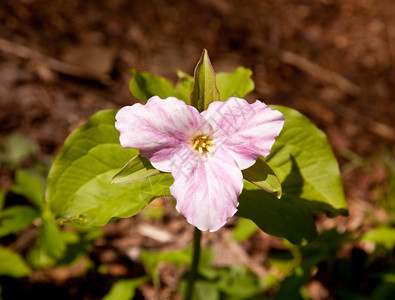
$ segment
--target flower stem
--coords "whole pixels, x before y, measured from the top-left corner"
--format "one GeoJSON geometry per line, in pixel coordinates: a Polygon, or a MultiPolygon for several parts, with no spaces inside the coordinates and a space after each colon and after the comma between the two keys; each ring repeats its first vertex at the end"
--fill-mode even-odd
{"type": "Polygon", "coordinates": [[[194,235],[193,256],[192,264],[191,269],[188,280],[187,288],[185,292],[185,300],[190,300],[192,299],[194,284],[195,280],[197,276],[198,267],[200,255],[200,249],[201,231],[197,228],[195,226],[194,235]]]}

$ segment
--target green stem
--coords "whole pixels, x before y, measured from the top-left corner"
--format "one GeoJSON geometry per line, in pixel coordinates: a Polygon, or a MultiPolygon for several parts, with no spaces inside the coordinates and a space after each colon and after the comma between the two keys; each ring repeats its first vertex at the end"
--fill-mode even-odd
{"type": "Polygon", "coordinates": [[[197,276],[198,267],[200,255],[200,249],[201,231],[195,227],[194,235],[193,256],[192,264],[191,269],[188,280],[187,288],[185,294],[185,300],[190,300],[192,299],[194,284],[195,281],[197,276]]]}

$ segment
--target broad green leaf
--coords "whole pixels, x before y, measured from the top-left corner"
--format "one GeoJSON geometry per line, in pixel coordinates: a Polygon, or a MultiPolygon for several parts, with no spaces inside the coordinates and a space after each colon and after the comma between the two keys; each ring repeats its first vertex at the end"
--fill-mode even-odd
{"type": "Polygon", "coordinates": [[[103,299],[106,300],[130,300],[134,297],[136,289],[141,285],[147,281],[147,277],[141,277],[137,278],[120,280],[114,283],[109,292],[105,295],[103,299]]]}
{"type": "Polygon", "coordinates": [[[216,86],[216,78],[214,70],[212,66],[208,55],[207,50],[204,50],[198,63],[195,69],[194,76],[194,82],[193,89],[190,100],[190,104],[196,108],[201,112],[207,109],[208,106],[211,102],[220,100],[220,96],[218,90],[216,86]]]}
{"type": "Polygon", "coordinates": [[[123,149],[119,142],[119,133],[114,126],[116,110],[111,111],[102,111],[92,116],[86,124],[76,130],[67,138],[63,150],[56,158],[50,171],[46,193],[46,198],[52,211],[57,219],[67,222],[88,226],[98,226],[106,224],[110,219],[118,217],[130,217],[141,211],[154,197],[169,195],[169,186],[174,182],[170,174],[162,174],[139,181],[126,184],[112,185],[110,180],[129,160],[138,154],[138,150],[130,149],[123,149]]]}
{"type": "MultiPolygon", "coordinates": [[[[201,280],[197,280],[195,283],[192,298],[192,300],[202,300],[200,299],[209,300],[219,300],[220,298],[220,291],[216,284],[211,282],[201,280]]],[[[185,285],[184,290],[186,287],[185,285]]]]}
{"type": "Polygon", "coordinates": [[[249,268],[238,266],[233,266],[229,269],[225,269],[221,270],[220,277],[218,281],[218,285],[219,289],[229,296],[231,296],[240,299],[248,299],[254,296],[263,291],[263,286],[258,276],[248,269],[249,268]]]}
{"type": "Polygon", "coordinates": [[[47,252],[42,248],[40,246],[37,242],[30,250],[27,255],[26,257],[27,261],[32,268],[40,269],[52,267],[56,265],[56,259],[49,256],[47,252]]]}
{"type": "Polygon", "coordinates": [[[22,277],[29,276],[32,272],[20,255],[4,247],[0,246],[0,276],[22,277]]]}
{"type": "Polygon", "coordinates": [[[263,158],[259,158],[254,165],[249,168],[242,171],[244,179],[248,181],[262,189],[270,193],[273,193],[277,198],[281,198],[282,192],[281,184],[278,178],[274,172],[266,162],[263,158]]]}
{"type": "Polygon", "coordinates": [[[243,241],[247,239],[259,229],[259,228],[255,223],[248,219],[243,218],[239,218],[238,223],[234,229],[233,230],[232,239],[236,240],[237,241],[243,241]]]}
{"type": "Polygon", "coordinates": [[[281,111],[285,116],[285,125],[280,135],[273,146],[271,153],[266,160],[281,181],[283,195],[280,200],[252,185],[245,182],[245,189],[241,195],[238,215],[252,220],[264,231],[270,234],[286,238],[293,243],[299,244],[313,239],[317,235],[312,215],[313,211],[318,213],[325,212],[331,216],[339,214],[347,215],[347,210],[338,165],[325,135],[310,122],[306,117],[294,110],[284,107],[277,106],[272,107],[281,111]]]}
{"type": "Polygon", "coordinates": [[[324,133],[315,126],[309,119],[293,109],[280,106],[272,106],[272,108],[281,111],[285,116],[285,122],[284,127],[273,147],[271,153],[266,160],[278,176],[282,184],[283,194],[301,201],[307,200],[305,203],[317,213],[327,212],[331,217],[339,214],[348,215],[339,167],[330,145],[324,133]]]}
{"type": "Polygon", "coordinates": [[[302,244],[312,240],[316,237],[316,232],[314,220],[312,216],[311,211],[305,203],[299,203],[297,199],[287,197],[285,190],[281,199],[276,198],[274,195],[266,192],[244,180],[244,189],[239,198],[239,205],[237,215],[251,220],[259,226],[259,228],[267,233],[275,236],[284,237],[295,244],[302,244]]]}
{"type": "Polygon", "coordinates": [[[61,232],[58,227],[54,222],[52,216],[48,217],[44,215],[42,222],[37,242],[42,249],[52,258],[59,259],[66,250],[66,246],[62,236],[61,232]]]}
{"type": "Polygon", "coordinates": [[[193,77],[184,72],[179,70],[178,72],[177,70],[177,75],[179,79],[179,81],[176,85],[175,90],[175,94],[174,96],[185,101],[189,105],[190,97],[193,87],[193,77]]]}
{"type": "Polygon", "coordinates": [[[142,251],[141,256],[141,260],[144,266],[148,269],[150,273],[155,273],[158,266],[160,262],[164,262],[171,263],[178,267],[190,264],[191,260],[191,254],[189,250],[172,251],[162,252],[158,252],[142,251]]]}
{"type": "Polygon", "coordinates": [[[39,216],[38,211],[28,206],[17,205],[5,209],[2,211],[0,211],[0,237],[2,237],[12,233],[15,233],[23,229],[28,226],[31,222],[39,216]]]}
{"type": "Polygon", "coordinates": [[[56,263],[56,266],[70,265],[77,261],[85,255],[90,252],[91,252],[94,247],[94,242],[104,233],[103,229],[95,227],[91,227],[86,229],[79,229],[78,232],[64,231],[61,232],[62,238],[66,244],[67,247],[65,252],[56,263]]]}
{"type": "Polygon", "coordinates": [[[39,234],[36,243],[27,255],[27,259],[30,265],[35,268],[46,268],[50,267],[55,266],[57,262],[64,254],[66,249],[66,245],[65,241],[61,232],[55,223],[51,214],[48,210],[43,215],[41,225],[39,229],[39,234]]]}
{"type": "Polygon", "coordinates": [[[162,77],[154,75],[150,73],[146,72],[140,72],[134,69],[131,71],[133,76],[130,82],[129,87],[132,94],[142,102],[146,103],[148,99],[154,96],[158,96],[163,99],[170,96],[174,96],[174,86],[172,82],[162,77]]]}
{"type": "Polygon", "coordinates": [[[161,174],[161,172],[154,168],[149,161],[149,160],[139,155],[137,155],[128,161],[124,167],[113,177],[111,183],[115,184],[133,182],[148,178],[157,175],[161,174]]]}
{"type": "Polygon", "coordinates": [[[390,251],[394,249],[395,245],[395,229],[391,227],[387,226],[380,226],[380,227],[372,229],[368,231],[361,237],[361,241],[370,241],[380,245],[383,245],[386,249],[390,251]]]}
{"type": "Polygon", "coordinates": [[[27,171],[23,170],[17,170],[15,177],[16,183],[10,188],[16,193],[22,195],[32,202],[35,206],[41,210],[43,210],[45,206],[44,199],[44,186],[37,176],[27,171]]]}
{"type": "Polygon", "coordinates": [[[245,95],[254,90],[254,83],[251,78],[252,72],[249,68],[239,67],[232,73],[218,73],[216,76],[216,82],[220,95],[221,101],[226,101],[230,97],[234,97],[243,98],[245,95]]]}

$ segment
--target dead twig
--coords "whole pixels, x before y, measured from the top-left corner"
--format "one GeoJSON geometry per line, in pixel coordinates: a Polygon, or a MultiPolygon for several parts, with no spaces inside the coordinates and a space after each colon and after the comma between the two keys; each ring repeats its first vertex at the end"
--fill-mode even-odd
{"type": "Polygon", "coordinates": [[[360,88],[356,85],[343,76],[333,71],[324,68],[297,54],[287,51],[282,51],[279,57],[281,61],[288,64],[298,68],[304,72],[320,80],[337,86],[340,90],[349,95],[356,97],[360,95],[360,88]]]}
{"type": "Polygon", "coordinates": [[[66,63],[43,54],[37,51],[15,43],[8,41],[4,39],[0,38],[0,51],[8,54],[17,56],[24,59],[37,61],[52,70],[63,74],[79,78],[96,81],[102,84],[106,85],[110,85],[110,77],[105,74],[98,74],[81,68],[77,66],[66,63]]]}

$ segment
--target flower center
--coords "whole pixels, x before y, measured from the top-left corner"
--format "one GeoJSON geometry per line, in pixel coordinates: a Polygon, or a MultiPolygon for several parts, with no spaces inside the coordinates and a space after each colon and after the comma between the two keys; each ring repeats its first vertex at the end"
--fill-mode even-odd
{"type": "Polygon", "coordinates": [[[208,151],[210,153],[213,153],[212,145],[212,141],[209,136],[203,135],[198,135],[193,141],[193,149],[197,151],[202,155],[207,155],[208,151]]]}

